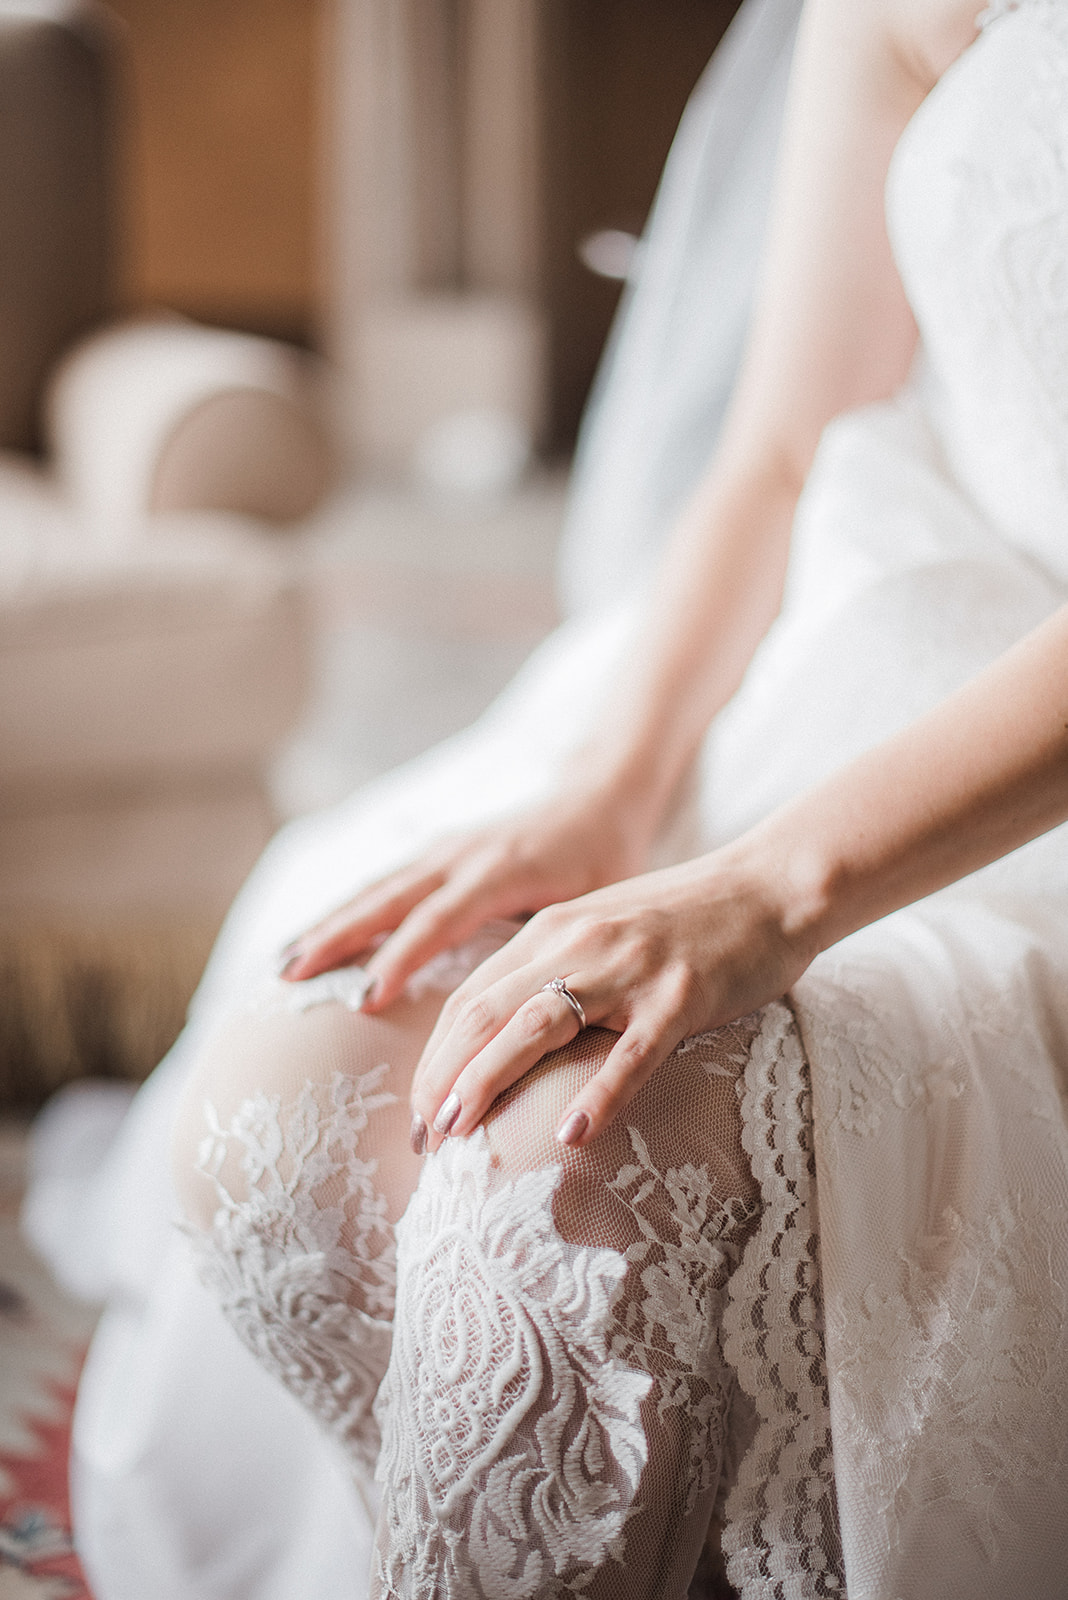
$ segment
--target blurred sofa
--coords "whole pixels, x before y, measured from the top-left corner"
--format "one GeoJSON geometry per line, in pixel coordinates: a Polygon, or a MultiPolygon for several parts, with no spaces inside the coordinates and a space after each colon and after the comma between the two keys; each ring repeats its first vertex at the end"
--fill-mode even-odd
{"type": "Polygon", "coordinates": [[[112,181],[116,76],[121,70],[121,39],[103,11],[71,0],[0,0],[0,930],[18,939],[40,924],[153,930],[181,923],[213,928],[275,824],[266,775],[272,758],[297,718],[306,689],[310,636],[299,581],[287,549],[284,525],[313,506],[328,479],[329,455],[315,417],[311,380],[300,354],[262,340],[197,327],[174,318],[111,326],[115,225],[112,181]]]}

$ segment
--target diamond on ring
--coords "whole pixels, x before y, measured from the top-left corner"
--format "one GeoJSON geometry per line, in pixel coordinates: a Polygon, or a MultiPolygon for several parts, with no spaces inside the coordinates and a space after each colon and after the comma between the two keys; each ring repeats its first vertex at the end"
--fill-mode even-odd
{"type": "Polygon", "coordinates": [[[586,1017],[583,1007],[577,998],[568,987],[563,977],[556,977],[544,985],[541,992],[551,991],[560,996],[569,1006],[579,1021],[580,1029],[584,1029],[588,1026],[586,1017]]]}

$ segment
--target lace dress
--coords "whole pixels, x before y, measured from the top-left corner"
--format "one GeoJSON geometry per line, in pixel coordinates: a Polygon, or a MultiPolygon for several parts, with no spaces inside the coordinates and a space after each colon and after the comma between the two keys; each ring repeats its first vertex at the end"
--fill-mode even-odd
{"type": "MultiPolygon", "coordinates": [[[[681,1595],[710,1520],[743,1600],[843,1593],[864,1600],[1061,1595],[1068,1488],[1068,1124],[1068,838],[1062,828],[963,882],[846,940],[815,962],[788,1002],[681,1048],[598,1157],[599,1170],[571,1170],[537,1131],[592,1056],[549,1065],[486,1129],[410,1175],[380,1158],[403,1106],[397,1051],[370,1036],[362,1060],[330,1070],[357,972],[285,1001],[263,980],[277,948],[308,921],[448,828],[473,825],[547,791],[561,759],[583,736],[634,626],[626,608],[562,629],[476,728],[338,808],[281,834],[233,909],[179,1048],[138,1100],[94,1190],[94,1226],[111,1232],[112,1303],[92,1353],[76,1424],[78,1516],[100,1595],[280,1595],[357,1596],[681,1595]],[[214,1106],[201,1151],[207,1209],[194,1243],[211,1298],[198,1287],[158,1180],[162,1142],[190,1063],[223,1050],[232,1062],[230,1102],[214,1106]],[[117,1505],[184,1541],[181,1556],[107,1579],[117,1505]],[[315,1081],[269,1075],[295,1029],[322,1029],[315,1081]],[[186,1471],[180,1530],[170,1530],[159,1496],[186,1471]],[[290,1394],[258,1372],[220,1322],[216,1305],[290,1394]]],[[[919,109],[899,144],[887,188],[893,248],[922,333],[922,358],[896,400],[841,417],[827,430],[798,512],[785,609],[703,750],[687,849],[725,839],[944,697],[1068,597],[1068,3],[1026,0],[984,13],[984,30],[919,109]]],[[[466,969],[463,951],[405,1004],[428,1007],[466,969]]]]}

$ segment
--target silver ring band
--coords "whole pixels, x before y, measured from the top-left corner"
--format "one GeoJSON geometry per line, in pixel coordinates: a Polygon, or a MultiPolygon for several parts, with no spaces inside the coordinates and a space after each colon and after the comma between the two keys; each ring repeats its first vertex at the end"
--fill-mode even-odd
{"type": "Polygon", "coordinates": [[[586,1017],[583,1007],[577,998],[567,986],[565,980],[561,977],[556,977],[544,985],[541,992],[551,991],[563,998],[574,1013],[580,1025],[580,1029],[584,1029],[588,1026],[586,1017]]]}

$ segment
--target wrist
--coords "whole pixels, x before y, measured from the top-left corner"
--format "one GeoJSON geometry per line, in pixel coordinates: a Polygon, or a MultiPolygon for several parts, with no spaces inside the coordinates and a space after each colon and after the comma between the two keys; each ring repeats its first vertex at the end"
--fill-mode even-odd
{"type": "Polygon", "coordinates": [[[656,775],[648,769],[651,764],[631,763],[606,757],[597,750],[578,752],[565,771],[564,786],[582,807],[603,819],[606,830],[616,833],[638,860],[642,860],[656,836],[668,806],[656,775]]]}
{"type": "Polygon", "coordinates": [[[770,915],[783,945],[791,951],[801,971],[821,952],[853,929],[843,919],[837,872],[832,858],[823,850],[821,842],[787,826],[776,816],[756,827],[726,848],[725,854],[736,870],[760,884],[770,915]]]}
{"type": "Polygon", "coordinates": [[[676,806],[692,771],[699,740],[684,738],[681,730],[662,728],[658,734],[615,728],[595,737],[572,758],[568,776],[574,788],[587,792],[644,850],[649,848],[676,806]]]}

